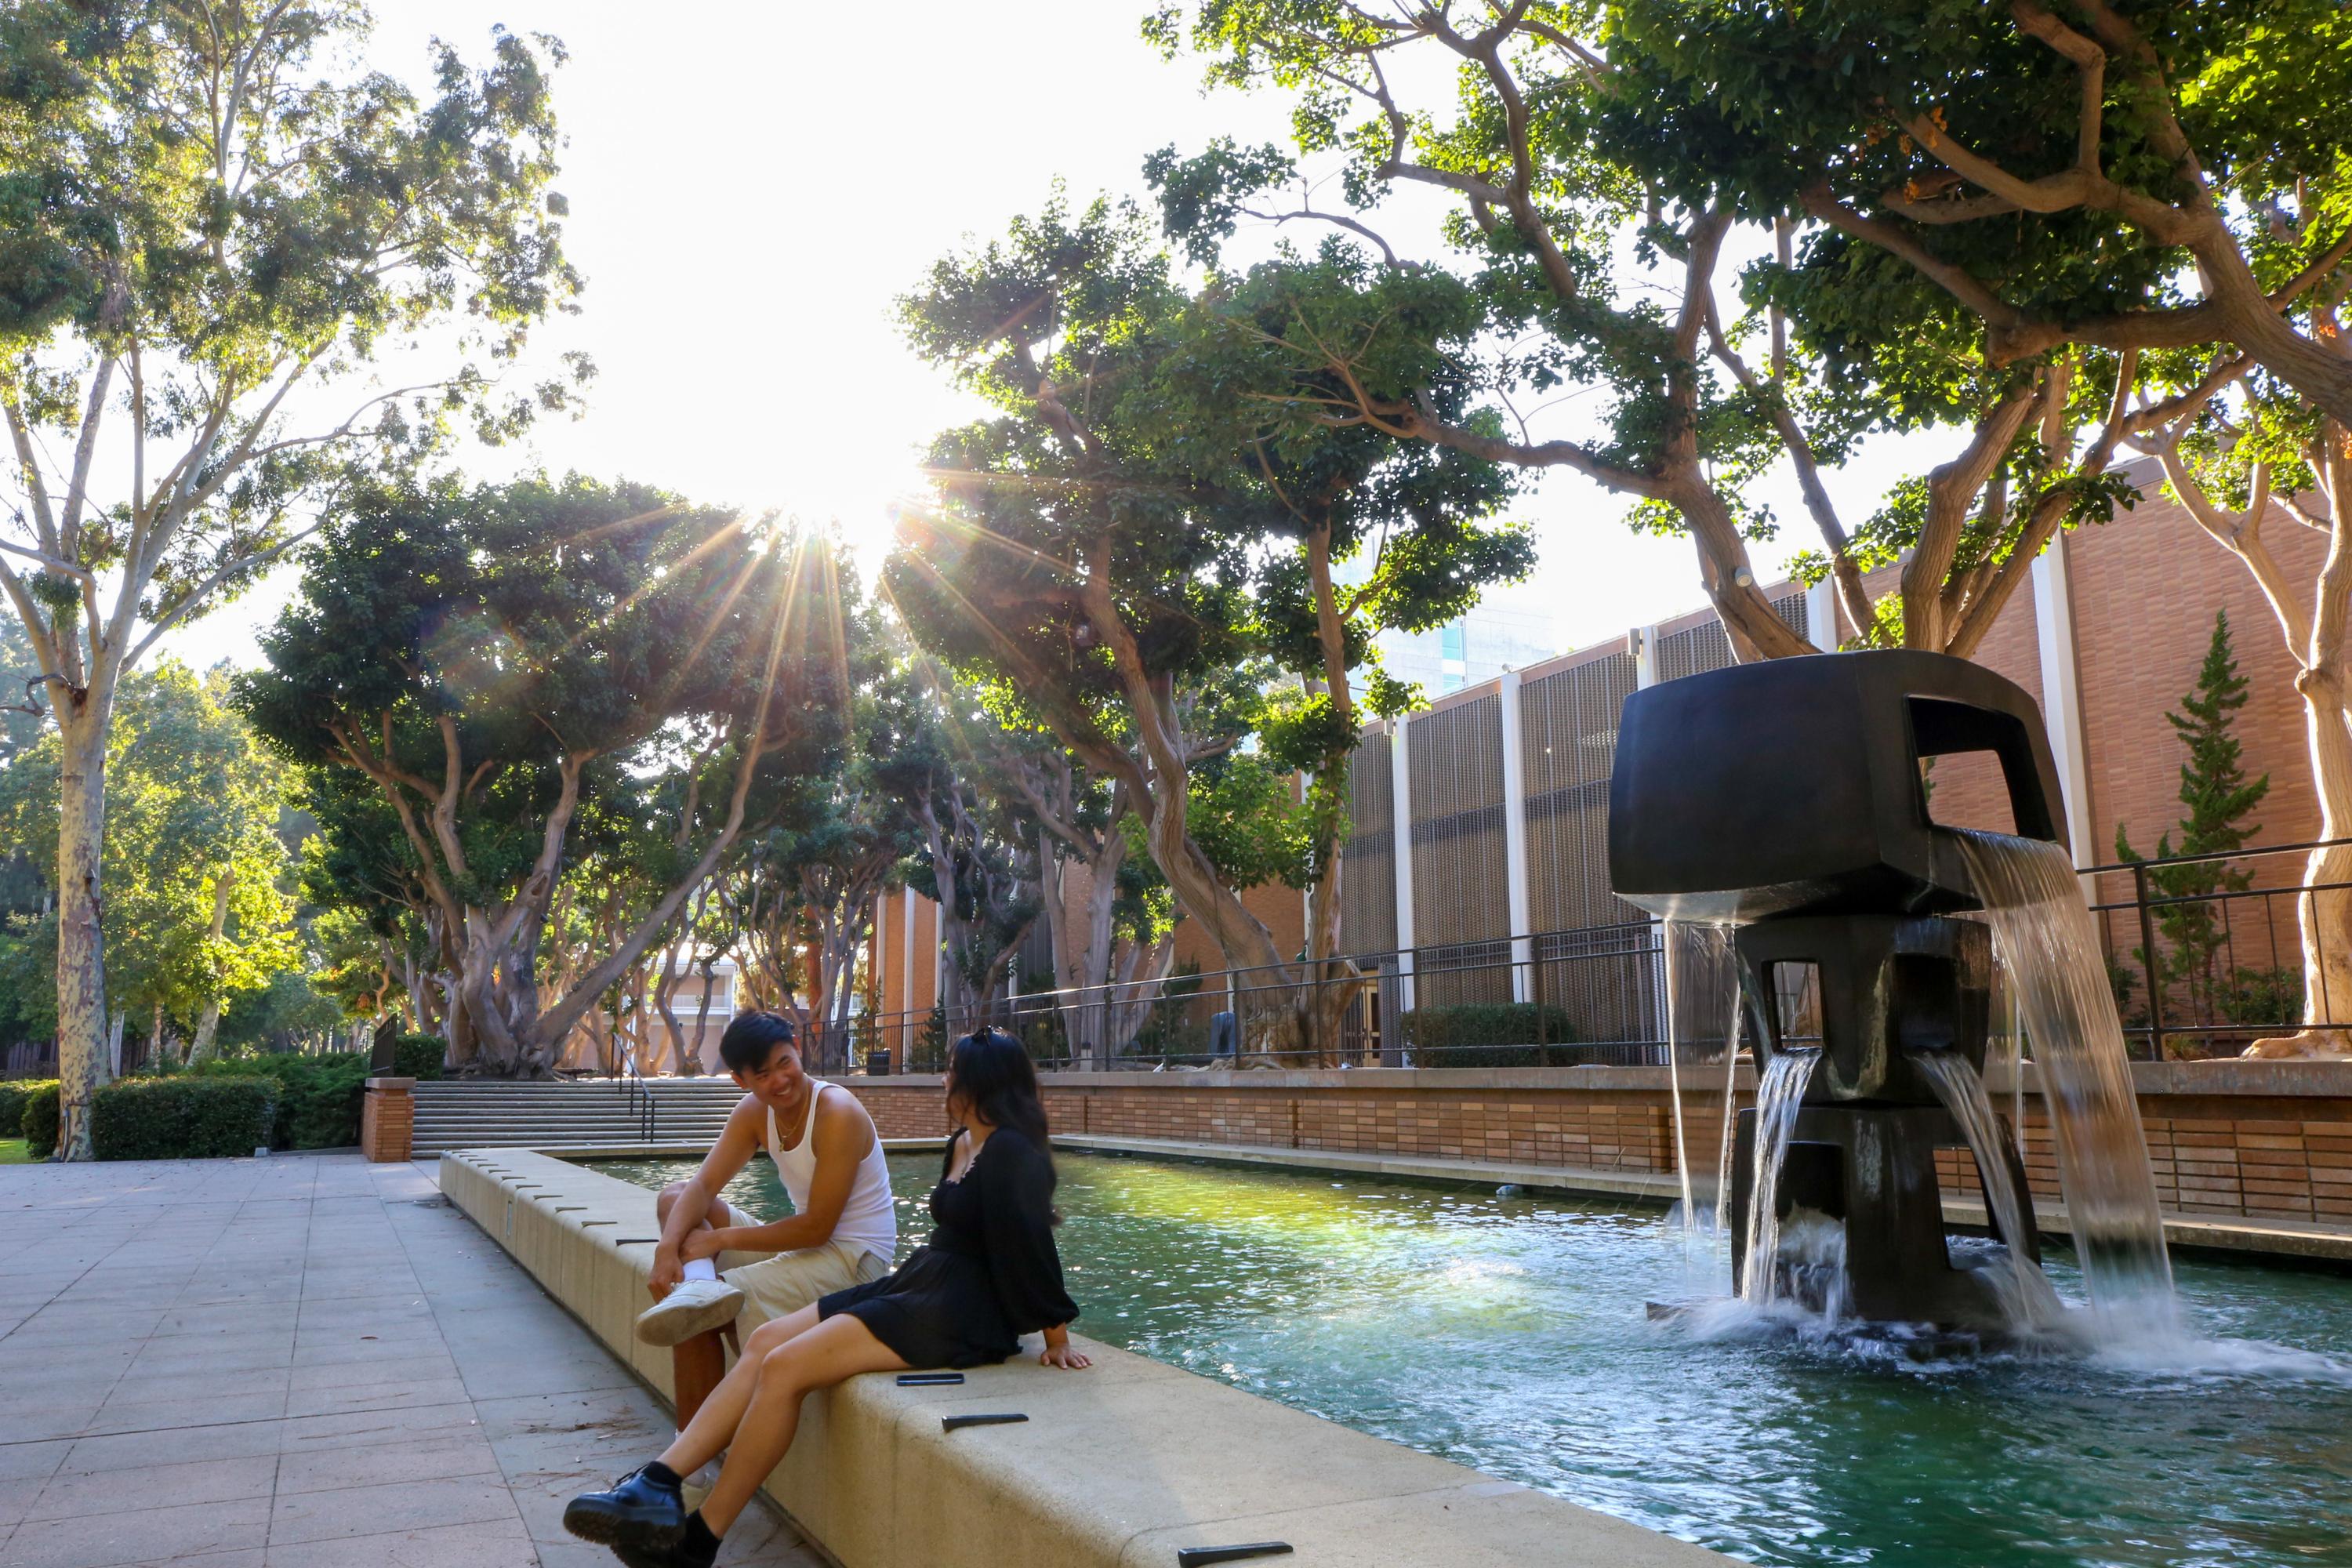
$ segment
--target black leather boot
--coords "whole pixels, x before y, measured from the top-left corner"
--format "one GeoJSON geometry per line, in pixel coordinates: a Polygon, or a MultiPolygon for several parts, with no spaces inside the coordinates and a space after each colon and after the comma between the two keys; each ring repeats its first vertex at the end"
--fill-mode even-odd
{"type": "Polygon", "coordinates": [[[655,1481],[641,1468],[619,1479],[611,1489],[578,1495],[566,1506],[562,1523],[573,1536],[597,1544],[630,1548],[635,1555],[667,1554],[675,1549],[684,1530],[686,1512],[679,1489],[655,1481]]]}

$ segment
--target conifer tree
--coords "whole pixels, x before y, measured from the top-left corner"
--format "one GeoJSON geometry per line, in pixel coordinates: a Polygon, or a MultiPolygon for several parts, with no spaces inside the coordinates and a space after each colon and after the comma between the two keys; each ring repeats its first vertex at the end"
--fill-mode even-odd
{"type": "MultiPolygon", "coordinates": [[[[2193,689],[2182,697],[2179,710],[2165,715],[2189,754],[2180,768],[2179,843],[2168,830],[2158,838],[2154,859],[2231,853],[2244,847],[2260,826],[2249,819],[2270,788],[2268,774],[2248,779],[2242,763],[2242,743],[2233,733],[2237,714],[2248,701],[2248,683],[2236,666],[2226,612],[2217,612],[2214,629],[2193,689]]],[[[2163,941],[2154,966],[2168,994],[2178,988],[2192,1019],[2211,1020],[2223,1014],[2230,983],[2218,965],[2229,940],[2226,906],[2219,902],[2192,901],[2163,905],[2154,917],[2163,941]]],[[[2252,874],[2219,859],[2152,867],[2147,875],[2150,893],[2161,898],[2199,900],[2250,887],[2252,874]]],[[[2142,859],[2119,822],[2116,847],[2119,858],[2129,862],[2142,859]]]]}

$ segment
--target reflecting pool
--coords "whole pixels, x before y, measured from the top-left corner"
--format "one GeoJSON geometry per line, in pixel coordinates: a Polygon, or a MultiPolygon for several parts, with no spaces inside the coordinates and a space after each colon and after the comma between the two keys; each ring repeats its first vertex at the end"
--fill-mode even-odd
{"type": "MultiPolygon", "coordinates": [[[[2231,1264],[2178,1261],[2179,1291],[2199,1344],[2095,1357],[2003,1354],[1937,1364],[1743,1326],[1713,1334],[1646,1319],[1644,1304],[1720,1289],[1714,1250],[1694,1250],[1655,1208],[1064,1152],[1061,1245],[1086,1333],[1355,1427],[1761,1563],[1958,1565],[2352,1563],[2352,1279],[2231,1264]]],[[[937,1159],[892,1158],[904,1249],[920,1242],[937,1159]]],[[[757,1159],[726,1195],[763,1217],[790,1212],[771,1164],[757,1159]]],[[[596,1162],[605,1173],[654,1187],[691,1172],[691,1162],[596,1162]]],[[[2063,1297],[2081,1300],[2080,1278],[2062,1247],[2049,1268],[2063,1297]]]]}

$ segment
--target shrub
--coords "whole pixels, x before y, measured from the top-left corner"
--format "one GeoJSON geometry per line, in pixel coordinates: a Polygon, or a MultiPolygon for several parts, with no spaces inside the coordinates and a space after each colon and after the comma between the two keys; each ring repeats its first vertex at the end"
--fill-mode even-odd
{"type": "Polygon", "coordinates": [[[944,1006],[935,1005],[930,1015],[916,1031],[901,1070],[909,1073],[942,1073],[946,1068],[949,1043],[944,1006]]]}
{"type": "Polygon", "coordinates": [[[124,1079],[100,1089],[93,1101],[91,1130],[94,1152],[100,1160],[226,1158],[247,1155],[270,1142],[278,1098],[278,1082],[269,1077],[193,1075],[124,1079]]]}
{"type": "Polygon", "coordinates": [[[340,1053],[312,1057],[285,1055],[257,1065],[281,1086],[271,1144],[274,1148],[300,1150],[346,1147],[358,1144],[365,1081],[369,1074],[367,1056],[357,1053],[340,1053]]]}
{"type": "Polygon", "coordinates": [[[279,1086],[272,1127],[266,1142],[275,1150],[347,1148],[357,1144],[369,1058],[365,1053],[330,1053],[312,1057],[285,1052],[222,1058],[190,1068],[188,1075],[206,1080],[266,1076],[279,1086]]]}
{"type": "Polygon", "coordinates": [[[2221,987],[2217,999],[2221,1017],[2233,1024],[2280,1028],[2290,1032],[2298,1026],[2304,1013],[2304,978],[2300,968],[2290,966],[2266,968],[2240,966],[2233,970],[2221,987]]]}
{"type": "Polygon", "coordinates": [[[1425,1067],[1506,1067],[1543,1065],[1545,1047],[1575,1043],[1576,1036],[1565,1011],[1556,1006],[1528,1003],[1505,1003],[1423,1007],[1402,1013],[1399,1023],[1404,1046],[1413,1052],[1414,1065],[1425,1067]]]}
{"type": "Polygon", "coordinates": [[[18,1079],[15,1080],[0,1080],[0,1137],[20,1136],[22,1110],[26,1100],[35,1093],[46,1089],[53,1091],[57,1088],[56,1080],[18,1079]]]}
{"type": "Polygon", "coordinates": [[[424,1081],[437,1080],[443,1076],[446,1052],[446,1041],[440,1036],[412,1032],[398,1037],[395,1047],[394,1076],[409,1077],[424,1081]]]}
{"type": "Polygon", "coordinates": [[[36,1087],[25,1097],[20,1109],[20,1130],[28,1145],[28,1156],[34,1159],[47,1159],[53,1153],[58,1138],[60,1121],[60,1092],[58,1084],[52,1081],[36,1087]]]}

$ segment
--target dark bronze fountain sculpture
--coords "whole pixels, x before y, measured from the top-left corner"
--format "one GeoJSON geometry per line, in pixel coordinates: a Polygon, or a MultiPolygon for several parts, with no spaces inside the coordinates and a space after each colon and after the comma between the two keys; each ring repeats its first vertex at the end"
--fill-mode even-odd
{"type": "MultiPolygon", "coordinates": [[[[1975,1269],[1955,1267],[1948,1247],[1935,1152],[1967,1142],[1917,1062],[1926,1052],[1958,1053],[1980,1075],[1986,1054],[1992,965],[1988,927],[1953,915],[1980,906],[1956,833],[1931,819],[1923,762],[1956,752],[1989,752],[1998,759],[2017,834],[2063,843],[2055,772],[2037,705],[2015,684],[1965,660],[1925,652],[1874,651],[1787,658],[1730,668],[1638,690],[1622,707],[1611,796],[1610,868],[1617,895],[1667,919],[1732,925],[1745,1028],[1760,1073],[1781,1050],[1820,1047],[1777,1184],[1777,1213],[1806,1208],[1844,1222],[1847,1310],[1863,1320],[1996,1331],[2003,1320],[1990,1284],[1975,1269]],[[1787,1004],[1810,965],[1812,1000],[1800,1013],[1787,1004]]],[[[1758,1113],[1741,1112],[1730,1202],[1735,1279],[1743,1276],[1758,1113]]],[[[2040,1256],[2030,1219],[2002,1241],[2025,1257],[2040,1256]]],[[[2027,1189],[2011,1141],[2000,1147],[2019,1193],[2027,1189]]]]}

